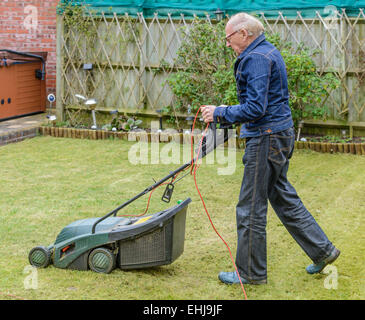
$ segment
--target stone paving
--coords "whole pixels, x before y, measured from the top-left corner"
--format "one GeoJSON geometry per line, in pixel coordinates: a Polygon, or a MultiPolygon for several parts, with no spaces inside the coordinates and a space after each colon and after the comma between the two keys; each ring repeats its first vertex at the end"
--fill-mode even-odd
{"type": "Polygon", "coordinates": [[[27,138],[35,137],[38,133],[38,129],[42,123],[47,122],[46,113],[42,113],[35,115],[29,116],[8,120],[4,121],[0,121],[0,146],[10,143],[21,141],[27,138]]]}

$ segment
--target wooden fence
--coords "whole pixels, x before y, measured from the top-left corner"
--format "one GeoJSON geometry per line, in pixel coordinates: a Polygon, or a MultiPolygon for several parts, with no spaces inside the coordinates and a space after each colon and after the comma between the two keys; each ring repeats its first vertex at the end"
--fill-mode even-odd
{"type": "MultiPolygon", "coordinates": [[[[97,114],[107,113],[112,110],[145,116],[158,116],[157,110],[174,104],[174,97],[166,81],[169,75],[180,67],[175,64],[176,53],[182,41],[181,27],[188,27],[197,22],[181,15],[179,19],[168,17],[160,18],[157,14],[152,18],[147,19],[141,14],[133,18],[127,15],[102,15],[94,16],[90,11],[79,25],[69,25],[65,14],[57,16],[57,111],[60,118],[71,118],[76,121],[83,107],[74,95],[78,93],[98,100],[97,114]]],[[[307,121],[305,125],[347,127],[351,130],[365,129],[365,14],[361,8],[356,17],[349,17],[344,10],[336,11],[328,18],[324,18],[318,13],[314,19],[306,19],[298,12],[296,18],[288,19],[279,12],[276,19],[266,18],[264,13],[259,14],[267,31],[280,34],[283,39],[298,45],[303,42],[306,47],[320,51],[314,58],[317,65],[317,73],[322,74],[328,71],[334,71],[341,84],[339,88],[328,92],[328,98],[322,102],[330,111],[329,121],[307,121]]],[[[205,19],[211,23],[217,22],[207,15],[205,19]]]]}

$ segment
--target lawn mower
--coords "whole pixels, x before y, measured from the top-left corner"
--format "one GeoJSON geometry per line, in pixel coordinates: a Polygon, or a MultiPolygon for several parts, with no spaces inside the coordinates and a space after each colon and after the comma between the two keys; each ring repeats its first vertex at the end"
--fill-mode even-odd
{"type": "Polygon", "coordinates": [[[190,173],[188,173],[176,180],[178,174],[190,167],[194,162],[203,157],[214,149],[220,144],[228,140],[234,130],[229,126],[221,127],[222,130],[216,130],[216,124],[211,123],[207,134],[203,134],[199,146],[199,151],[195,150],[196,157],[190,161],[174,171],[102,217],[79,220],[72,223],[63,228],[52,245],[48,246],[38,246],[30,250],[28,257],[30,264],[38,268],[44,268],[51,264],[58,268],[82,270],[91,270],[100,273],[110,273],[114,268],[127,269],[135,269],[172,264],[184,251],[186,213],[191,199],[187,198],[172,207],[157,213],[138,217],[129,217],[117,216],[117,212],[137,199],[151,192],[163,184],[167,184],[162,200],[169,204],[175,183],[190,173]]]}

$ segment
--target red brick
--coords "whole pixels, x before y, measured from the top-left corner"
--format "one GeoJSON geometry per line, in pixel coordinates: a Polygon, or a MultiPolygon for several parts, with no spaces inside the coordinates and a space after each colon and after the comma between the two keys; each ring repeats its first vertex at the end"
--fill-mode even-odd
{"type": "Polygon", "coordinates": [[[47,92],[55,92],[56,81],[55,80],[56,56],[56,6],[60,0],[34,0],[30,1],[8,0],[0,0],[0,48],[10,49],[18,51],[44,51],[48,52],[46,69],[47,73],[47,92]],[[37,7],[38,15],[38,23],[37,30],[27,30],[24,26],[23,22],[27,15],[23,9],[28,5],[32,5],[37,7]]]}

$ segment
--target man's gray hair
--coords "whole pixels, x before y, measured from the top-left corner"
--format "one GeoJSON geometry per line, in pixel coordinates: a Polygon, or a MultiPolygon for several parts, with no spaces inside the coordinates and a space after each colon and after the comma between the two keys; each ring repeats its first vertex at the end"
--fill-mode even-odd
{"type": "Polygon", "coordinates": [[[256,37],[260,35],[264,32],[264,27],[262,23],[256,18],[250,15],[243,12],[242,12],[232,16],[229,20],[227,24],[233,25],[232,26],[234,31],[238,31],[242,29],[244,29],[248,32],[249,36],[256,36],[256,37]]]}

